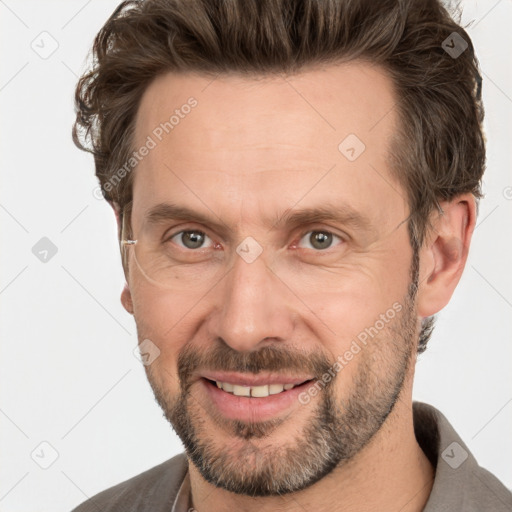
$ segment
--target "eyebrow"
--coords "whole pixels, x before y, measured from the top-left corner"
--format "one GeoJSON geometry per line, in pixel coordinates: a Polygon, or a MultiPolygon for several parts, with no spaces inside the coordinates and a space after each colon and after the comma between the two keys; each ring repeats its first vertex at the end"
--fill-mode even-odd
{"type": "MultiPolygon", "coordinates": [[[[264,224],[269,230],[274,229],[293,228],[303,225],[325,222],[331,222],[363,231],[370,231],[374,229],[374,225],[369,217],[347,205],[326,203],[320,206],[304,208],[291,208],[285,211],[281,216],[264,218],[264,224]]],[[[179,220],[195,222],[212,226],[221,234],[226,235],[233,230],[217,216],[217,221],[214,213],[209,215],[196,211],[185,206],[164,202],[151,207],[145,214],[146,221],[151,225],[157,225],[166,221],[179,220]]]]}

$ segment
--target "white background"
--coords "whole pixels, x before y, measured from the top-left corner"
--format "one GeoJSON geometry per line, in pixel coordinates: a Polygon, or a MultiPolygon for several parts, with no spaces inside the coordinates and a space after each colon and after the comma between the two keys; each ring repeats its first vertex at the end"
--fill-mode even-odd
{"type": "MultiPolygon", "coordinates": [[[[74,117],[72,99],[77,76],[84,70],[85,58],[95,35],[119,2],[99,0],[58,2],[5,0],[0,2],[1,71],[0,82],[1,133],[0,146],[2,181],[0,196],[1,248],[0,252],[1,370],[0,426],[1,430],[0,511],[67,511],[90,496],[159,463],[182,451],[180,442],[157,407],[142,367],[132,353],[136,343],[135,324],[119,303],[123,280],[117,245],[115,220],[108,205],[92,195],[96,186],[92,157],[74,148],[70,133],[74,117]],[[46,30],[58,44],[57,50],[45,60],[33,51],[30,43],[46,30]],[[47,264],[37,260],[31,249],[42,237],[48,237],[59,250],[47,264]],[[35,448],[41,462],[50,461],[52,449],[39,446],[45,440],[59,455],[49,469],[43,469],[30,457],[35,448]]],[[[446,415],[481,464],[512,488],[512,385],[512,313],[511,161],[510,134],[512,126],[512,74],[510,64],[512,1],[464,1],[464,23],[475,20],[469,29],[483,70],[488,160],[483,199],[467,267],[450,305],[439,316],[437,327],[426,353],[418,360],[414,398],[433,404],[446,415]]]]}

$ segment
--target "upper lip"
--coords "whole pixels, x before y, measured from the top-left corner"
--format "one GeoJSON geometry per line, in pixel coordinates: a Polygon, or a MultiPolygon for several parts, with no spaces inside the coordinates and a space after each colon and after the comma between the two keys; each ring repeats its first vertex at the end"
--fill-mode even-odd
{"type": "Polygon", "coordinates": [[[246,386],[257,386],[271,384],[300,384],[306,381],[313,379],[314,377],[310,375],[299,376],[295,375],[274,373],[264,373],[252,374],[236,372],[213,372],[204,371],[199,376],[213,381],[224,382],[246,386]]]}

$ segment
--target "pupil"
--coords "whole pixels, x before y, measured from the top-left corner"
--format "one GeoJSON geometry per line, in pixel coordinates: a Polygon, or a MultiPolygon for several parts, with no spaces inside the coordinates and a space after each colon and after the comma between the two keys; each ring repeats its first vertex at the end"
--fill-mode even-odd
{"type": "Polygon", "coordinates": [[[195,231],[187,231],[183,233],[182,238],[184,245],[190,248],[197,248],[201,246],[204,240],[204,235],[199,232],[195,231]]]}
{"type": "Polygon", "coordinates": [[[325,233],[321,232],[315,232],[311,235],[312,239],[312,245],[316,248],[320,249],[324,249],[326,248],[331,244],[332,240],[332,235],[330,234],[325,233]]]}

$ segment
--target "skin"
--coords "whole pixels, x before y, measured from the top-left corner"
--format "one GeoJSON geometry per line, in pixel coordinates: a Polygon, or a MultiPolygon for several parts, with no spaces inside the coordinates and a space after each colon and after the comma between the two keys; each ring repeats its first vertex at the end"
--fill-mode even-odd
{"type": "Polygon", "coordinates": [[[342,432],[354,430],[353,450],[323,477],[294,492],[257,497],[230,491],[207,480],[195,464],[189,462],[192,503],[197,511],[251,510],[422,511],[431,490],[434,470],[417,443],[413,432],[412,393],[417,338],[421,320],[440,311],[448,302],[464,269],[476,215],[474,198],[470,193],[440,204],[445,214],[433,213],[433,225],[419,253],[419,285],[415,299],[406,308],[411,279],[412,252],[405,221],[410,212],[403,187],[393,178],[387,160],[389,141],[398,123],[392,83],[383,71],[366,63],[354,62],[304,71],[293,77],[267,77],[259,80],[233,75],[213,79],[193,73],[160,76],[145,90],[136,121],[135,147],[140,147],[152,131],[193,95],[199,103],[138,165],[134,175],[132,225],[135,238],[142,239],[147,227],[142,220],[147,210],[159,202],[172,201],[206,214],[230,228],[224,237],[208,225],[179,221],[172,224],[181,228],[203,230],[219,248],[216,261],[177,267],[172,290],[146,279],[130,248],[126,285],[120,298],[126,310],[135,316],[139,340],[149,339],[160,349],[160,356],[145,370],[163,411],[176,428],[178,409],[185,412],[199,439],[236,475],[252,476],[264,464],[280,475],[277,455],[297,447],[328,396],[342,432]],[[298,403],[272,425],[258,425],[257,419],[244,425],[246,438],[236,434],[235,426],[216,412],[193,374],[178,366],[185,349],[207,360],[222,349],[237,361],[254,360],[264,364],[261,351],[274,349],[297,356],[296,368],[310,369],[308,354],[330,364],[349,349],[352,341],[397,302],[404,308],[362,351],[342,368],[330,385],[304,405],[298,403]],[[371,228],[365,230],[325,221],[296,229],[269,227],[264,220],[296,208],[320,206],[329,202],[348,205],[370,218],[371,228]],[[397,401],[380,425],[348,416],[352,408],[390,399],[391,386],[399,384],[397,401]],[[334,240],[327,256],[308,244],[308,234],[315,229],[346,237],[334,240]],[[352,163],[337,148],[348,134],[356,134],[367,149],[352,163]],[[264,252],[249,265],[234,250],[248,235],[258,241],[264,252]],[[369,436],[364,442],[356,436],[367,428],[369,436]]]}

